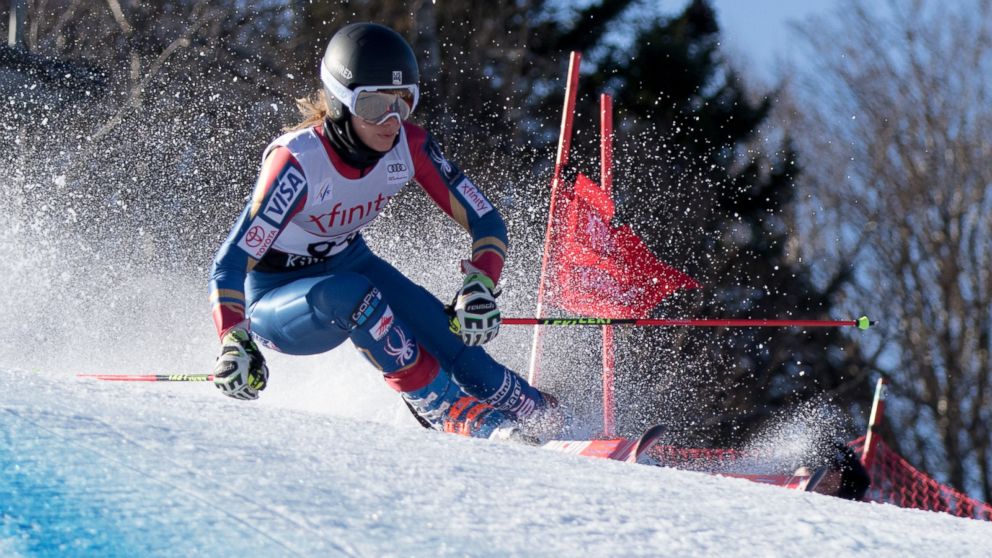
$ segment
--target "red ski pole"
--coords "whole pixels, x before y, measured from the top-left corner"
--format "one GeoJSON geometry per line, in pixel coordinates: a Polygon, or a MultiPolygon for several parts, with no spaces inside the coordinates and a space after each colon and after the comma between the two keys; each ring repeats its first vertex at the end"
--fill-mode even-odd
{"type": "Polygon", "coordinates": [[[794,320],[772,319],[649,319],[627,318],[577,317],[555,318],[503,318],[501,323],[505,325],[580,326],[628,325],[637,326],[682,327],[855,327],[862,330],[877,325],[877,321],[870,320],[865,315],[855,320],[794,320]]]}
{"type": "Polygon", "coordinates": [[[77,374],[77,377],[108,381],[156,382],[196,382],[213,381],[213,374],[77,374]]]}

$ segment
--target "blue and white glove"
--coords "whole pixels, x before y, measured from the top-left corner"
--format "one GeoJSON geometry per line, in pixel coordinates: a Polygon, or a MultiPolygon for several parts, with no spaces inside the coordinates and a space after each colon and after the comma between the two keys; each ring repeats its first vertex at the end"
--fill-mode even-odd
{"type": "Polygon", "coordinates": [[[234,327],[223,336],[221,354],[218,358],[213,369],[214,385],[229,397],[244,400],[253,400],[258,398],[258,392],[266,387],[268,372],[263,355],[245,329],[234,327]]]}
{"type": "Polygon", "coordinates": [[[480,270],[469,264],[464,264],[467,272],[462,286],[449,309],[450,319],[450,328],[453,333],[460,335],[466,345],[473,346],[485,344],[495,338],[498,334],[501,321],[501,315],[495,300],[500,291],[491,279],[480,270]]]}

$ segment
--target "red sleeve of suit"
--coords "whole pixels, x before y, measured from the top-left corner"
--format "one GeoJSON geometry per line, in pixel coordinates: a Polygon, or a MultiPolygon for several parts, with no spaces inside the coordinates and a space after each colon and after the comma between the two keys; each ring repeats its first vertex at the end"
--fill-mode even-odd
{"type": "Polygon", "coordinates": [[[411,123],[403,123],[415,168],[415,180],[441,209],[470,233],[472,240],[471,263],[489,276],[495,283],[499,280],[508,248],[508,239],[505,224],[497,210],[467,176],[455,165],[446,159],[435,140],[423,129],[411,123]]]}
{"type": "Polygon", "coordinates": [[[245,319],[245,294],[244,283],[247,274],[262,257],[282,229],[303,206],[306,199],[306,183],[297,186],[304,189],[295,205],[278,220],[261,214],[260,209],[268,204],[281,180],[288,176],[303,177],[302,168],[286,147],[278,147],[271,152],[264,162],[251,199],[216,255],[213,264],[210,286],[213,319],[219,335],[223,337],[225,332],[245,319]]]}

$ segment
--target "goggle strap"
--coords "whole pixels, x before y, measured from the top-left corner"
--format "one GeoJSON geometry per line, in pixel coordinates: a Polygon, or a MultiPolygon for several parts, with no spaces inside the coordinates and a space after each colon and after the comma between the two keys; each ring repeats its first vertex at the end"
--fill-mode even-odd
{"type": "Polygon", "coordinates": [[[355,93],[349,89],[337,80],[322,61],[320,70],[321,74],[321,79],[327,90],[339,101],[352,110],[354,105],[354,99],[355,93]]]}

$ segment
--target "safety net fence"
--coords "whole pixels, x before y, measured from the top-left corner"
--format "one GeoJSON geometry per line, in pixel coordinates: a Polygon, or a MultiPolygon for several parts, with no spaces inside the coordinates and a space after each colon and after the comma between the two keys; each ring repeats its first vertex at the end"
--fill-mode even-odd
{"type": "MultiPolygon", "coordinates": [[[[853,498],[868,502],[886,503],[901,507],[946,513],[963,518],[992,521],[992,505],[971,497],[950,486],[943,484],[916,468],[889,446],[877,433],[883,417],[887,381],[878,381],[867,434],[848,443],[834,459],[834,471],[850,473],[853,460],[855,469],[860,469],[861,479],[850,477],[855,483],[863,478],[861,488],[853,498]],[[864,471],[869,478],[864,478],[864,471]]],[[[683,448],[659,444],[651,449],[651,456],[658,465],[745,478],[750,480],[792,488],[804,489],[808,482],[817,481],[815,472],[799,468],[793,471],[779,464],[778,471],[759,470],[775,460],[765,453],[725,449],[683,448]]]]}
{"type": "MultiPolygon", "coordinates": [[[[873,458],[865,464],[871,478],[871,484],[865,496],[865,501],[893,504],[902,507],[948,513],[960,517],[992,521],[992,507],[988,504],[968,496],[949,486],[943,484],[917,469],[880,439],[876,439],[874,443],[873,458]]],[[[852,447],[860,454],[864,454],[865,437],[861,437],[851,443],[852,447]]]]}

